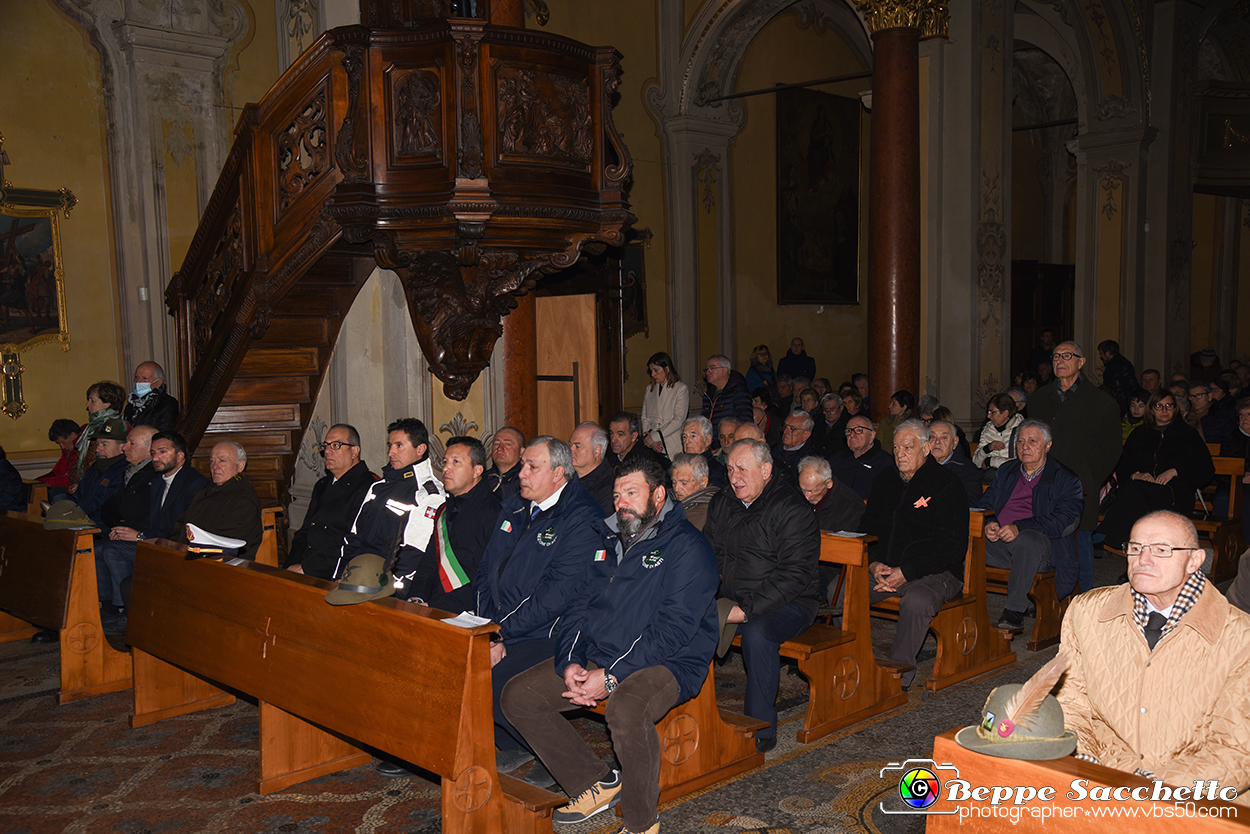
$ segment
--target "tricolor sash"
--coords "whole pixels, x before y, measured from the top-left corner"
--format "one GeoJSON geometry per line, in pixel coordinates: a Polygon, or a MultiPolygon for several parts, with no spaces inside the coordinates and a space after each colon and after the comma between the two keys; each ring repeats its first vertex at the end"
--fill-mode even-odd
{"type": "Polygon", "coordinates": [[[454,554],[445,517],[446,504],[439,507],[435,521],[435,539],[437,548],[440,579],[445,592],[451,592],[466,585],[470,581],[461,565],[454,554]]]}

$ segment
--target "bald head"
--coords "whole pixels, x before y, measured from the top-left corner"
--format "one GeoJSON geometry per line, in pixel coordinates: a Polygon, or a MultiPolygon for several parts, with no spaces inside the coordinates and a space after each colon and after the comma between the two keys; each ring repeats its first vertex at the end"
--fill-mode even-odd
{"type": "Polygon", "coordinates": [[[763,432],[757,425],[750,423],[742,423],[734,430],[734,442],[736,443],[745,439],[764,441],[765,437],[763,432]]]}
{"type": "Polygon", "coordinates": [[[211,475],[213,483],[219,486],[242,474],[246,466],[246,453],[238,443],[231,441],[221,441],[214,446],[211,453],[210,464],[211,475]]]}
{"type": "Polygon", "coordinates": [[[152,438],[158,432],[153,426],[139,425],[131,429],[122,448],[124,454],[128,463],[132,465],[138,465],[150,459],[150,450],[152,438]]]}

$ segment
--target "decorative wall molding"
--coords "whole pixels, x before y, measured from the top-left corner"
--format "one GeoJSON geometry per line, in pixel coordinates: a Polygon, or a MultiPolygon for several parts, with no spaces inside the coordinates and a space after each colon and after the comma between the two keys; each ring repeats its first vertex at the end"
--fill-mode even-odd
{"type": "Polygon", "coordinates": [[[693,168],[696,180],[701,190],[701,200],[707,213],[711,213],[716,204],[715,191],[721,170],[719,164],[721,156],[714,153],[709,149],[705,149],[696,156],[693,168]]]}
{"type": "Polygon", "coordinates": [[[1110,220],[1121,208],[1116,196],[1126,180],[1125,171],[1130,167],[1132,163],[1123,163],[1117,160],[1111,160],[1107,164],[1096,169],[1098,183],[1103,191],[1104,195],[1100,211],[1110,220]]]}

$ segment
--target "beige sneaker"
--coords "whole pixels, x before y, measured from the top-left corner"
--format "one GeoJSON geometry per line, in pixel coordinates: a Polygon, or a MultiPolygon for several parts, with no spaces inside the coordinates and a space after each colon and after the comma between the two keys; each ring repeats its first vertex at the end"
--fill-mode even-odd
{"type": "Polygon", "coordinates": [[[554,811],[552,817],[554,822],[564,824],[579,823],[603,811],[611,809],[618,804],[622,783],[619,771],[612,770],[611,779],[598,781],[566,805],[554,811]]]}

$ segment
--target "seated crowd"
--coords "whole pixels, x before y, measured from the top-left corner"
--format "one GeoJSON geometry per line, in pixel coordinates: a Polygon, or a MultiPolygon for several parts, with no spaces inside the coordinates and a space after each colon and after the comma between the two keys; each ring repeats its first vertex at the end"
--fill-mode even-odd
{"type": "MultiPolygon", "coordinates": [[[[332,581],[342,579],[357,558],[386,559],[398,598],[455,613],[468,610],[499,624],[491,651],[497,767],[506,774],[537,758],[524,781],[545,788],[559,784],[572,800],[553,814],[557,823],[577,823],[620,803],[626,832],[658,832],[660,746],[653,727],[671,708],[699,692],[717,646],[731,631],[740,636],[746,678],[745,713],[769,725],[755,734],[760,752],[776,746],[781,645],[808,630],[822,605],[837,613],[839,582],[819,564],[820,530],[868,534],[872,602],[898,597],[899,619],[890,655],[907,690],[932,618],[963,590],[970,507],[994,514],[984,527],[986,565],[1010,570],[1000,630],[1022,632],[1035,577],[1053,569],[1059,599],[1074,597],[1061,636],[1075,663],[1058,692],[1082,756],[1183,783],[1206,778],[1250,788],[1250,618],[1204,579],[1196,530],[1185,515],[1214,472],[1205,442],[1220,442],[1222,455],[1248,456],[1250,398],[1235,402],[1250,368],[1214,378],[1205,353],[1194,360],[1204,375],[1166,388],[1155,370],[1138,377],[1113,341],[1098,346],[1106,370],[1102,389],[1081,372],[1087,361],[1080,346],[1047,333],[1019,387],[991,397],[974,454],[951,413],[933,398],[895,391],[880,423],[868,418],[869,379],[861,373],[834,390],[796,337],[774,371],[767,345],[755,348],[745,377],[721,354],[708,358],[701,413],[689,415],[689,393],[666,353],[654,354],[642,413],[618,412],[604,426],[585,421],[565,440],[500,428],[487,448],[474,437],[452,437],[436,473],[425,424],[409,417],[386,426],[388,463],[377,476],[362,462],[357,428],[334,424],[319,447],[327,467],[289,550],[287,569],[332,581]],[[596,757],[560,714],[604,701],[619,770],[596,757]],[[1127,555],[1126,584],[1094,590],[1093,559],[1102,543],[1127,555]],[[1117,484],[1100,522],[1100,495],[1109,477],[1117,484]],[[1152,722],[1143,732],[1136,707],[1152,722]]],[[[186,550],[192,528],[242,542],[238,553],[250,559],[261,541],[260,503],[245,473],[247,452],[231,440],[212,447],[210,480],[187,465],[187,442],[171,428],[178,409],[155,362],[142,364],[129,397],[113,382],[89,388],[87,425],[58,419],[49,433],[64,453],[45,481],[66,493],[104,533],[95,553],[105,631],[123,633],[136,541],[150,539],[186,550]]],[[[386,759],[378,772],[404,776],[407,763],[386,759]]]]}

